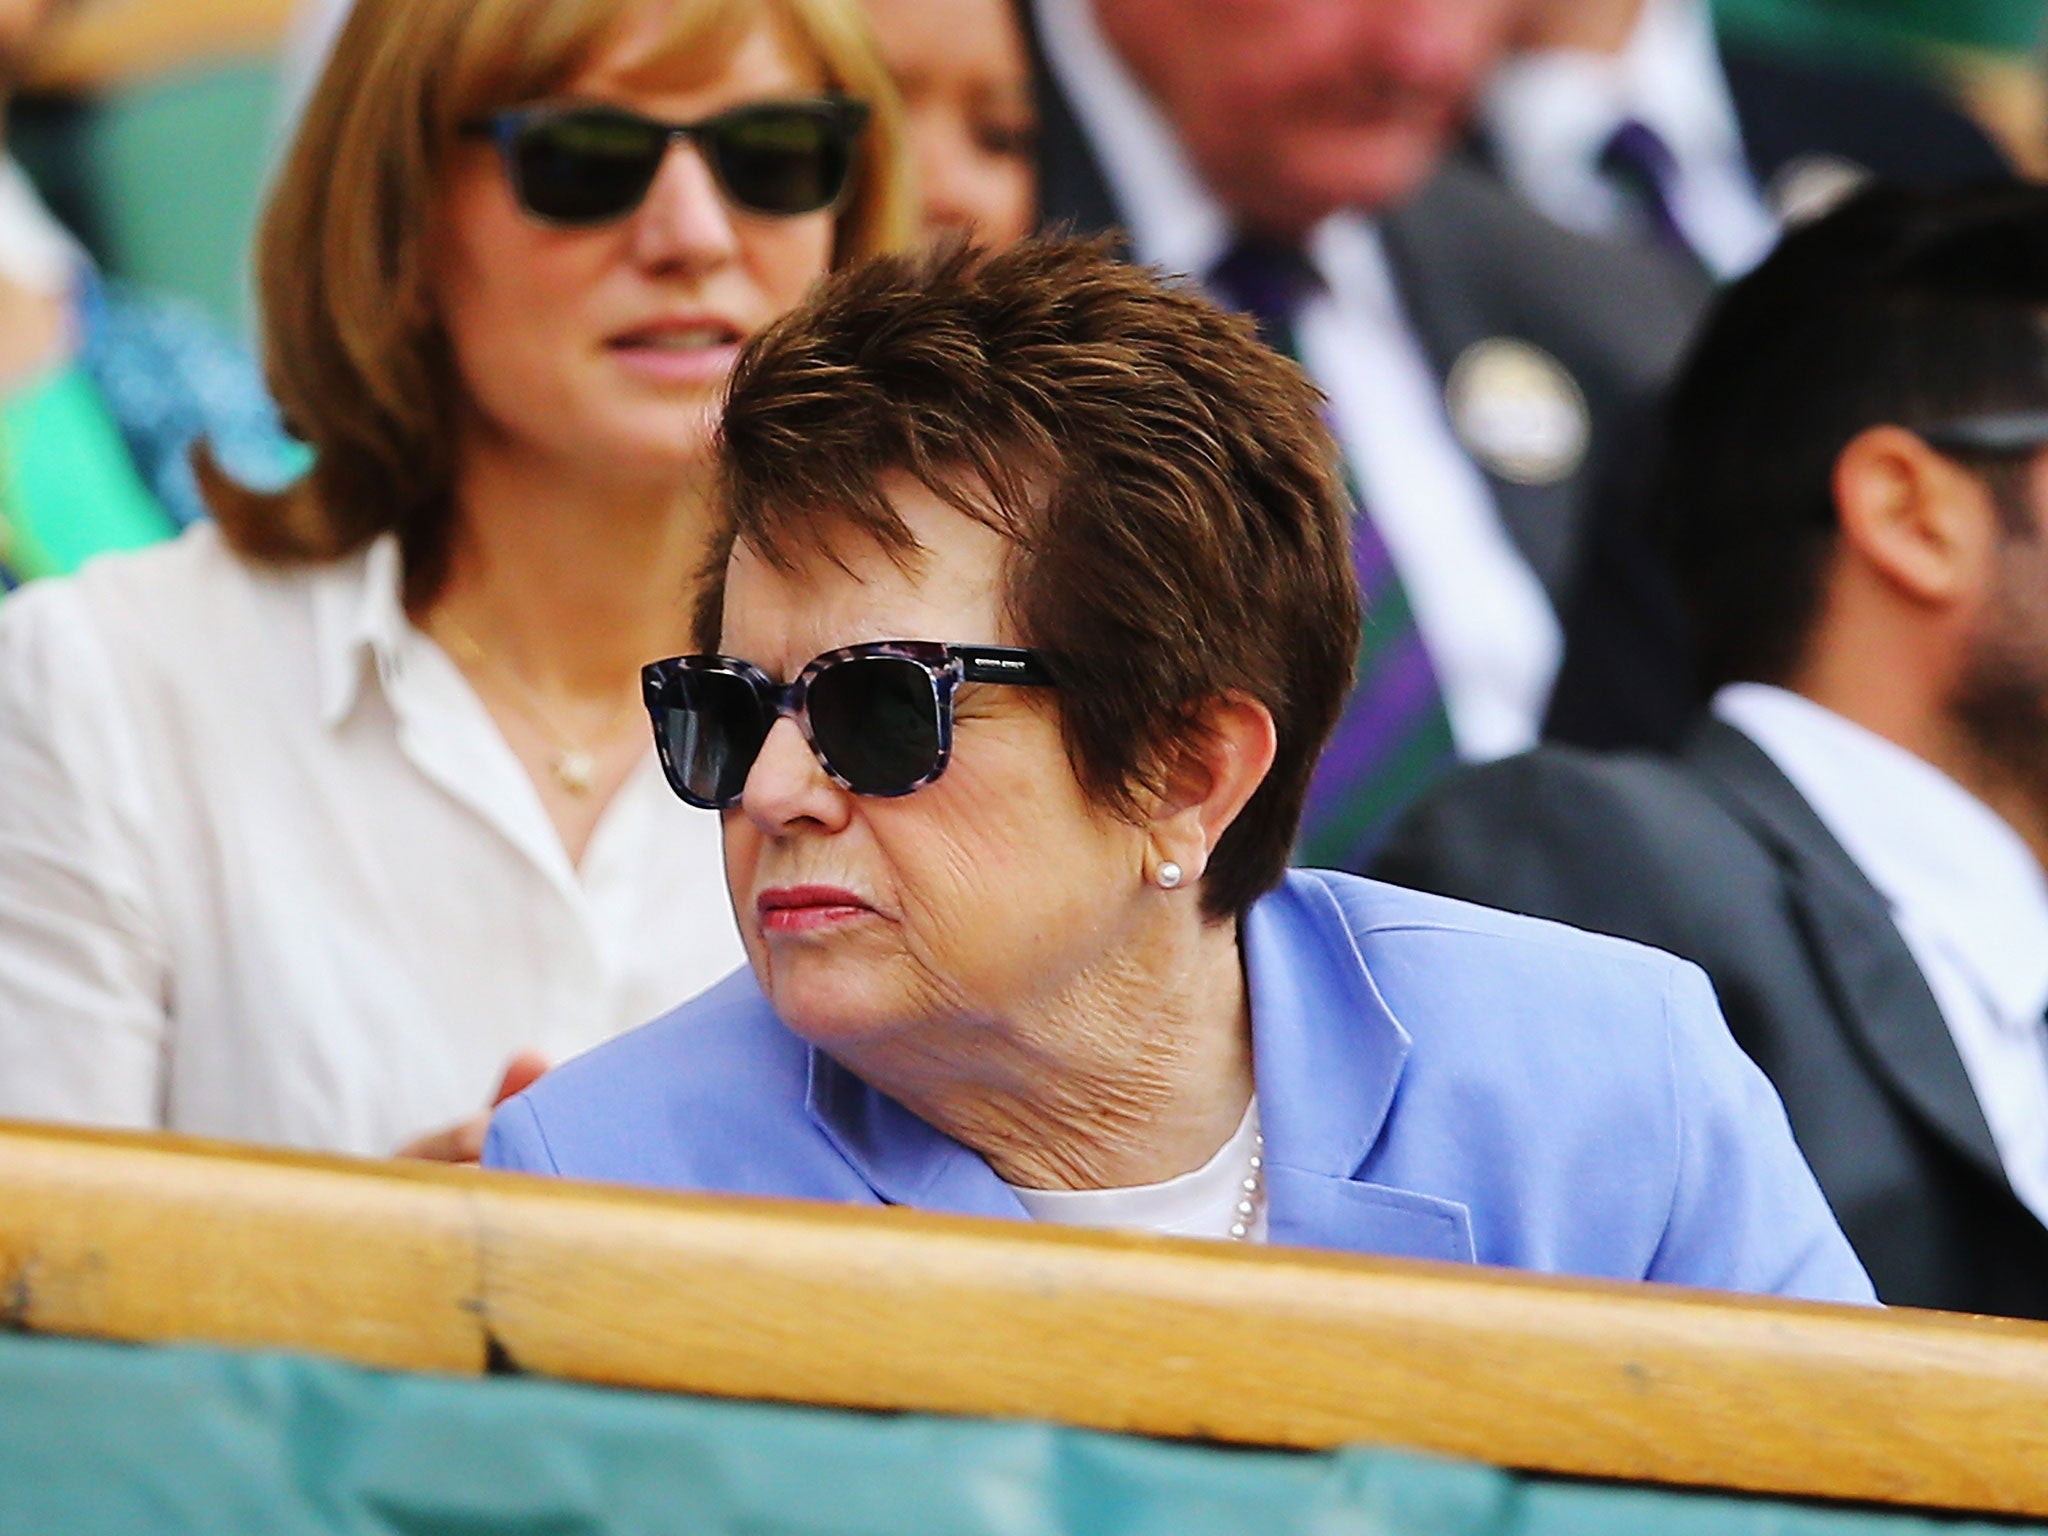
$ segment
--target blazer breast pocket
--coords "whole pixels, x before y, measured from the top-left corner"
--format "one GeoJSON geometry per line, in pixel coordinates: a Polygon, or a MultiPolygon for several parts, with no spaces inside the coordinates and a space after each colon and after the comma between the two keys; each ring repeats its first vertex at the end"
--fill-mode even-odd
{"type": "Polygon", "coordinates": [[[1461,1203],[1398,1188],[1268,1166],[1269,1242],[1385,1256],[1468,1263],[1476,1259],[1469,1209],[1461,1203]]]}

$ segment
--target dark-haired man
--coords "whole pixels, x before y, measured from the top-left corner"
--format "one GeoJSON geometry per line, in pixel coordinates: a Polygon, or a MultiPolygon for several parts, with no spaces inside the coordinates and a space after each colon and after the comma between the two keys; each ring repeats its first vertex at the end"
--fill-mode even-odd
{"type": "MultiPolygon", "coordinates": [[[[1297,356],[1322,388],[1362,507],[1355,561],[1375,619],[1357,690],[1312,791],[1301,850],[1305,863],[1342,863],[1364,855],[1404,796],[1451,760],[1492,758],[1535,744],[1566,656],[1560,618],[1577,582],[1594,507],[1627,484],[1647,414],[1706,295],[1701,274],[1647,251],[1606,245],[1551,224],[1475,168],[1445,160],[1461,137],[1470,100],[1504,41],[1511,0],[1028,0],[1041,77],[1041,206],[1049,223],[1123,231],[1136,258],[1201,280],[1221,299],[1256,315],[1272,342],[1297,356]]],[[[1599,730],[1602,697],[1578,709],[1599,730]]]]}
{"type": "Polygon", "coordinates": [[[1723,297],[1674,395],[1666,477],[1676,555],[1698,623],[1712,710],[1674,761],[1546,749],[1453,779],[1417,808],[1375,870],[1391,879],[1657,944],[1701,963],[1714,979],[1733,1031],[1780,1089],[1797,1137],[1881,1294],[1889,1302],[2046,1317],[2048,1310],[2048,612],[2048,190],[2017,187],[1933,194],[1872,190],[1795,235],[1723,297]]]}

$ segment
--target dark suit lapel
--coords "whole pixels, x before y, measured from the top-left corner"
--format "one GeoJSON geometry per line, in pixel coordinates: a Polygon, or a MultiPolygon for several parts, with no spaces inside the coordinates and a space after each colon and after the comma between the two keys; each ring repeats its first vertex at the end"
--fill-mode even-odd
{"type": "Polygon", "coordinates": [[[1769,847],[1784,869],[1794,917],[1842,1015],[1863,1044],[1882,1079],[1953,1146],[2001,1183],[2006,1180],[1994,1141],[1937,1003],[1893,923],[1887,903],[1765,752],[1735,728],[1714,720],[1699,728],[1680,755],[1705,780],[1705,787],[1769,847]]]}
{"type": "Polygon", "coordinates": [[[1073,108],[1050,67],[1037,29],[1031,0],[1016,0],[1015,10],[1030,56],[1039,121],[1038,172],[1041,226],[1083,234],[1113,233],[1121,246],[1125,244],[1121,218],[1103,170],[1073,108]]]}
{"type": "Polygon", "coordinates": [[[1745,162],[1757,187],[1766,188],[1785,157],[1769,142],[1771,117],[1769,97],[1760,89],[1761,82],[1740,58],[1731,58],[1725,45],[1716,39],[1716,55],[1728,86],[1730,102],[1735,112],[1745,162]]]}
{"type": "MultiPolygon", "coordinates": [[[[1489,312],[1482,300],[1501,291],[1503,285],[1475,262],[1513,260],[1519,247],[1487,238],[1494,222],[1486,218],[1478,188],[1498,197],[1479,170],[1453,163],[1447,165],[1412,197],[1379,217],[1378,225],[1406,315],[1441,384],[1446,388],[1455,368],[1474,346],[1506,335],[1529,341],[1524,330],[1489,312]],[[1494,247],[1490,259],[1482,247],[1494,247]]],[[[1526,483],[1507,478],[1477,459],[1504,527],[1555,603],[1561,606],[1575,573],[1586,469],[1547,483],[1526,483]]]]}
{"type": "MultiPolygon", "coordinates": [[[[1471,270],[1468,243],[1474,224],[1458,208],[1461,178],[1477,178],[1479,172],[1448,165],[1404,203],[1380,216],[1380,234],[1409,323],[1443,386],[1465,352],[1502,332],[1478,301],[1496,286],[1471,270]]],[[[1574,476],[1544,485],[1520,484],[1481,466],[1503,526],[1554,602],[1562,602],[1575,562],[1580,493],[1574,476]]]]}

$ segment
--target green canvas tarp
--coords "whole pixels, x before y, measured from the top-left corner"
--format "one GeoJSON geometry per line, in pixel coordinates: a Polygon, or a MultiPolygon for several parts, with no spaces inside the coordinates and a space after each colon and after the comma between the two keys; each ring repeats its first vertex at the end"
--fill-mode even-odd
{"type": "Polygon", "coordinates": [[[125,1345],[0,1335],[0,1532],[30,1536],[293,1536],[298,1533],[572,1536],[594,1532],[730,1533],[734,1536],[1193,1536],[1229,1532],[1372,1536],[1908,1536],[1926,1532],[2048,1530],[2040,1527],[1518,1476],[1490,1468],[1370,1448],[1311,1455],[1171,1443],[1041,1425],[852,1412],[648,1394],[513,1377],[475,1379],[382,1373],[286,1354],[125,1345]]]}

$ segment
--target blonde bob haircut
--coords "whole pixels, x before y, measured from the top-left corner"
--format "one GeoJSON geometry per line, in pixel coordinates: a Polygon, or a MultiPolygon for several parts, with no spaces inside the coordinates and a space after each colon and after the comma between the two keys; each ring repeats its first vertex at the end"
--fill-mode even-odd
{"type": "Polygon", "coordinates": [[[446,574],[462,387],[429,293],[427,239],[449,151],[464,121],[555,92],[629,28],[652,17],[663,24],[642,68],[711,80],[756,25],[775,26],[793,60],[819,69],[825,88],[871,104],[851,190],[837,218],[834,266],[911,246],[916,219],[899,107],[858,0],[357,0],[310,101],[263,218],[255,248],[260,321],[269,384],[291,429],[315,451],[309,473],[279,493],[254,492],[229,480],[201,450],[198,467],[223,536],[244,557],[275,563],[325,562],[356,551],[389,529],[403,548],[408,609],[430,605],[446,574]]]}

